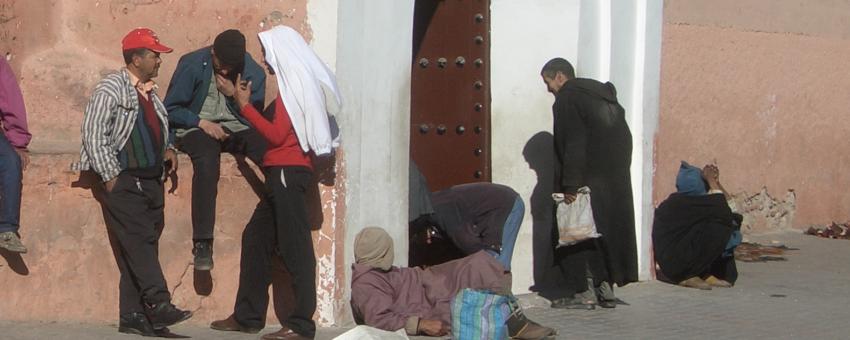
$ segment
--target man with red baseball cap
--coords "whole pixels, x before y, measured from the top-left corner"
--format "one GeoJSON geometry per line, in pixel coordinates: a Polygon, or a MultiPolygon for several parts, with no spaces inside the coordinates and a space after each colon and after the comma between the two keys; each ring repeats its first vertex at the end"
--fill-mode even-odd
{"type": "Polygon", "coordinates": [[[180,310],[173,305],[158,257],[158,241],[164,225],[164,177],[177,169],[177,158],[169,137],[167,112],[156,92],[157,87],[152,79],[157,76],[161,62],[160,53],[170,53],[172,49],[162,44],[152,29],[138,28],[127,34],[121,42],[126,67],[102,79],[96,86],[84,113],[82,129],[82,146],[79,170],[93,170],[99,175],[102,185],[94,190],[103,210],[108,233],[120,271],[119,296],[119,332],[151,336],[167,332],[166,327],[190,318],[193,312],[180,310]]]}

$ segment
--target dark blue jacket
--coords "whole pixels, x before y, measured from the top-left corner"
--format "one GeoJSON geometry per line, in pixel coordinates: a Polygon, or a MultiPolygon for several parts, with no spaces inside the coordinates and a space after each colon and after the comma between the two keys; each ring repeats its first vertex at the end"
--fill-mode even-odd
{"type": "MultiPolygon", "coordinates": [[[[171,129],[197,127],[200,120],[199,114],[207,95],[213,74],[213,67],[211,47],[204,47],[181,57],[171,79],[165,98],[164,103],[168,112],[168,117],[171,129]]],[[[253,59],[250,54],[246,53],[244,69],[242,75],[242,80],[252,82],[251,95],[251,102],[258,112],[262,112],[265,98],[265,72],[253,59]]],[[[233,98],[228,98],[227,103],[240,121],[250,126],[240,115],[233,98]]]]}

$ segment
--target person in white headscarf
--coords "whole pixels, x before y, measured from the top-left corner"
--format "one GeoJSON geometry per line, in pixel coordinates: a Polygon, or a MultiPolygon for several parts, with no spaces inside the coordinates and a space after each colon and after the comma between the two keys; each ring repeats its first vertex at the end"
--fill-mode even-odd
{"type": "Polygon", "coordinates": [[[282,323],[282,330],[262,336],[262,339],[314,339],[316,327],[312,317],[316,309],[316,262],[305,197],[306,188],[313,184],[313,157],[330,153],[334,146],[327,114],[339,108],[340,98],[333,75],[297,33],[289,27],[277,26],[269,30],[259,33],[269,74],[276,76],[279,94],[262,115],[250,104],[251,82],[244,82],[238,77],[235,99],[241,115],[267,140],[269,146],[262,161],[266,180],[265,193],[243,233],[239,283],[234,311],[230,317],[210,323],[211,329],[257,333],[265,326],[265,319],[269,301],[268,288],[271,282],[271,261],[273,256],[280,256],[292,277],[295,305],[291,314],[282,323]]]}
{"type": "Polygon", "coordinates": [[[339,144],[338,137],[333,135],[329,115],[336,115],[341,107],[342,101],[334,74],[307,44],[299,33],[288,26],[278,25],[267,31],[261,32],[259,36],[264,50],[265,60],[275,71],[274,75],[277,80],[279,92],[289,115],[300,145],[305,152],[312,151],[318,156],[328,154],[339,144]]]}

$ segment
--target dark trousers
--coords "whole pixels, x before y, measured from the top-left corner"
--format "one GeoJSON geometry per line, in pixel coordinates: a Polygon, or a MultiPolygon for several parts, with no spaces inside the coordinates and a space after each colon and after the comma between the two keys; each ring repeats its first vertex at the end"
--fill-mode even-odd
{"type": "Polygon", "coordinates": [[[312,318],[316,308],[316,281],[315,274],[316,262],[305,197],[308,185],[312,185],[312,174],[309,169],[302,167],[270,167],[265,170],[266,180],[266,195],[258,204],[248,224],[243,232],[239,282],[234,311],[235,319],[244,326],[260,328],[264,326],[269,300],[269,287],[271,283],[272,256],[280,256],[292,277],[295,300],[295,307],[293,312],[283,324],[298,334],[309,337],[314,337],[316,327],[312,318]]]}
{"type": "Polygon", "coordinates": [[[556,250],[556,259],[558,262],[566,283],[566,290],[569,296],[576,293],[581,293],[593,287],[588,287],[588,278],[592,278],[595,286],[599,286],[603,282],[610,282],[607,268],[604,259],[603,240],[599,239],[590,239],[574,245],[562,247],[556,250]]]}
{"type": "Polygon", "coordinates": [[[158,257],[158,243],[164,224],[164,189],[160,179],[141,179],[122,172],[118,177],[111,192],[103,191],[101,201],[109,237],[120,273],[119,292],[119,309],[121,315],[137,312],[144,312],[144,304],[156,304],[170,301],[170,296],[158,257]]]}
{"type": "Polygon", "coordinates": [[[190,156],[193,167],[192,192],[192,210],[193,240],[214,239],[214,230],[216,210],[216,203],[220,173],[220,156],[222,152],[243,155],[258,165],[262,164],[262,160],[266,149],[267,142],[253,129],[249,129],[234,133],[223,141],[216,140],[200,130],[191,131],[178,140],[177,147],[190,156]]]}
{"type": "Polygon", "coordinates": [[[17,232],[19,228],[21,203],[22,179],[22,166],[20,157],[7,139],[4,134],[0,133],[0,232],[17,232]]]}

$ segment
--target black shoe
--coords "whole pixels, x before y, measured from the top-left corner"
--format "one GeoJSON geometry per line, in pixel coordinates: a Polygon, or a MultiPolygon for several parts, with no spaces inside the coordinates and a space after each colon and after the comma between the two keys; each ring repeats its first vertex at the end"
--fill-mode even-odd
{"type": "Polygon", "coordinates": [[[596,301],[581,299],[583,298],[573,298],[565,297],[554,300],[551,304],[551,308],[558,309],[573,309],[590,310],[594,310],[596,305],[596,301]]]}
{"type": "Polygon", "coordinates": [[[613,300],[606,300],[600,299],[598,302],[598,306],[599,306],[603,308],[616,308],[617,303],[613,300]]]}
{"type": "Polygon", "coordinates": [[[184,311],[177,308],[169,302],[163,302],[156,305],[147,307],[147,315],[154,330],[162,329],[186,320],[190,318],[193,314],[191,311],[184,311]]]}
{"type": "Polygon", "coordinates": [[[213,253],[212,240],[200,240],[195,242],[193,248],[192,252],[194,256],[194,269],[200,271],[208,271],[212,270],[214,265],[213,260],[213,253]]]}
{"type": "Polygon", "coordinates": [[[133,334],[149,337],[157,336],[152,325],[145,314],[141,313],[129,313],[129,314],[120,315],[118,331],[122,333],[133,334]]]}

